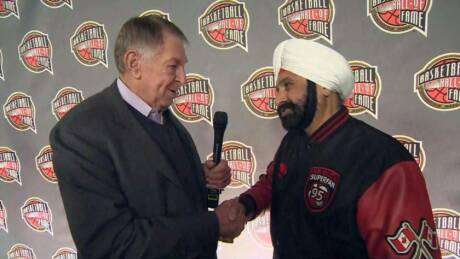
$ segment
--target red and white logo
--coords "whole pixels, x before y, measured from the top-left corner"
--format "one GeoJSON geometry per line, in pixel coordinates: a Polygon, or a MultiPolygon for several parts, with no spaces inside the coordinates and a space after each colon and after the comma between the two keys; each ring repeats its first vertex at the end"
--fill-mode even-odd
{"type": "Polygon", "coordinates": [[[19,131],[25,131],[30,130],[37,134],[35,118],[35,107],[31,97],[21,92],[13,92],[8,98],[3,107],[5,117],[12,127],[19,131]]]}
{"type": "Polygon", "coordinates": [[[7,212],[2,200],[0,200],[0,230],[2,230],[8,233],[7,218],[7,212]]]}
{"type": "Polygon", "coordinates": [[[282,5],[278,7],[278,22],[287,34],[293,38],[300,38],[310,40],[315,40],[322,38],[331,44],[332,44],[332,25],[335,14],[334,0],[286,0],[282,5]]]}
{"type": "Polygon", "coordinates": [[[21,214],[22,218],[29,227],[35,231],[40,232],[47,232],[51,235],[53,235],[52,226],[52,213],[49,207],[48,203],[37,197],[30,197],[24,204],[21,208],[21,214]]]}
{"type": "Polygon", "coordinates": [[[77,259],[77,252],[71,248],[67,247],[62,247],[57,250],[52,257],[52,259],[77,259]]]}
{"type": "Polygon", "coordinates": [[[460,213],[454,210],[442,208],[433,209],[433,215],[436,226],[438,239],[441,251],[442,256],[446,258],[460,258],[460,213]]]}
{"type": "Polygon", "coordinates": [[[7,253],[8,259],[36,259],[36,256],[33,250],[33,249],[26,245],[22,244],[14,244],[7,253]]]}
{"type": "Polygon", "coordinates": [[[249,15],[244,2],[240,2],[236,0],[219,0],[209,5],[205,11],[198,19],[198,24],[199,32],[207,44],[218,49],[230,49],[237,46],[243,49],[247,52],[248,51],[247,34],[249,27],[249,15]]]}
{"type": "Polygon", "coordinates": [[[409,136],[403,135],[393,135],[393,137],[399,141],[409,152],[412,155],[422,171],[424,171],[423,170],[425,166],[426,156],[425,151],[423,147],[423,142],[415,139],[409,136]]]}
{"type": "Polygon", "coordinates": [[[42,0],[40,1],[48,7],[53,8],[57,8],[61,7],[65,5],[69,7],[71,9],[73,9],[72,2],[72,0],[42,0]]]}
{"type": "Polygon", "coordinates": [[[178,88],[176,95],[171,106],[171,109],[178,118],[186,122],[198,122],[203,120],[212,125],[212,108],[214,101],[214,91],[210,81],[210,79],[198,74],[189,73],[186,77],[186,82],[178,88]]]}
{"type": "Polygon", "coordinates": [[[21,166],[20,161],[15,151],[7,147],[0,147],[0,180],[7,183],[16,182],[21,186],[22,185],[21,174],[20,175],[21,170],[21,166]]]}
{"type": "Polygon", "coordinates": [[[256,243],[265,248],[272,249],[272,243],[270,231],[270,211],[266,211],[260,215],[252,221],[248,223],[248,229],[251,236],[256,242],[256,243]]]}
{"type": "Polygon", "coordinates": [[[264,67],[259,69],[252,73],[248,80],[241,85],[241,96],[242,100],[250,112],[258,117],[266,119],[272,119],[278,117],[277,112],[277,107],[275,99],[276,97],[276,85],[275,87],[273,68],[271,67],[264,67]]]}
{"type": "Polygon", "coordinates": [[[154,9],[150,9],[152,10],[148,10],[140,14],[139,17],[150,16],[150,15],[157,16],[158,16],[169,21],[171,21],[170,16],[170,14],[162,11],[160,10],[154,9]]]}
{"type": "Polygon", "coordinates": [[[388,33],[397,34],[405,33],[415,29],[425,36],[427,36],[428,15],[430,11],[432,3],[432,0],[367,0],[367,15],[370,16],[374,24],[380,29],[388,33]]]}
{"type": "Polygon", "coordinates": [[[322,212],[327,209],[333,200],[335,194],[339,183],[340,178],[340,174],[331,169],[322,167],[312,167],[309,172],[306,178],[306,183],[304,191],[304,195],[305,203],[308,209],[312,212],[322,212]]]}
{"type": "Polygon", "coordinates": [[[27,33],[23,38],[21,42],[18,46],[18,50],[19,58],[26,69],[34,73],[41,73],[47,71],[53,75],[52,55],[53,49],[51,42],[48,35],[36,30],[32,30],[27,33]]]}
{"type": "MultiPolygon", "coordinates": [[[[256,169],[256,159],[251,146],[248,146],[240,142],[236,141],[227,141],[223,143],[222,149],[222,153],[221,158],[227,161],[229,166],[231,169],[231,182],[228,187],[231,188],[240,188],[244,186],[251,187],[254,183],[254,173],[256,169]]],[[[207,155],[207,159],[212,159],[212,154],[207,155]]]]}
{"type": "Polygon", "coordinates": [[[6,18],[10,16],[10,15],[14,15],[15,17],[19,19],[19,11],[17,3],[17,0],[0,0],[0,18],[6,18]]]}
{"type": "Polygon", "coordinates": [[[429,108],[440,111],[451,111],[460,109],[460,53],[448,53],[436,57],[431,60],[419,71],[414,76],[414,91],[419,97],[422,102],[429,108]]]}
{"type": "Polygon", "coordinates": [[[71,50],[75,57],[82,65],[87,66],[95,66],[101,64],[107,68],[108,67],[107,56],[108,39],[106,31],[103,24],[98,23],[94,21],[86,21],[79,25],[75,32],[70,38],[70,44],[71,50]]]}
{"type": "Polygon", "coordinates": [[[38,171],[43,178],[49,182],[53,183],[57,183],[57,178],[55,174],[53,165],[52,160],[53,156],[53,152],[50,146],[48,145],[42,148],[39,153],[36,157],[35,159],[36,163],[36,167],[38,171]]]}
{"type": "Polygon", "coordinates": [[[344,106],[347,107],[351,115],[359,115],[364,113],[368,113],[376,119],[378,118],[378,100],[380,96],[381,88],[381,79],[376,66],[372,66],[363,61],[350,61],[349,64],[352,70],[354,77],[354,88],[352,96],[349,97],[344,100],[344,106]]]}
{"type": "Polygon", "coordinates": [[[4,82],[5,80],[3,69],[3,55],[1,49],[0,50],[0,80],[1,78],[4,82]]]}
{"type": "Polygon", "coordinates": [[[386,239],[389,244],[394,251],[399,255],[408,254],[412,249],[414,247],[411,258],[416,259],[429,258],[433,258],[431,251],[439,249],[437,241],[436,231],[430,227],[424,218],[421,222],[421,227],[419,233],[416,232],[409,222],[404,221],[396,231],[396,233],[392,236],[388,236],[386,239]]]}
{"type": "Polygon", "coordinates": [[[75,88],[71,87],[65,87],[58,91],[58,92],[53,100],[52,99],[51,106],[52,112],[58,121],[59,120],[64,117],[65,114],[71,109],[83,101],[84,99],[81,91],[75,88]]]}

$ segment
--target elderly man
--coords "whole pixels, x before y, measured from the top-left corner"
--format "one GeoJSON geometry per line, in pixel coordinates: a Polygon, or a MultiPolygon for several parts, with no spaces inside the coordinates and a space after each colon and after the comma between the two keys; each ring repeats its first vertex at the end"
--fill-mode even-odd
{"type": "Polygon", "coordinates": [[[312,258],[415,258],[440,258],[431,208],[423,176],[417,164],[405,148],[394,138],[350,116],[342,104],[353,88],[352,73],[345,58],[337,52],[321,44],[301,39],[292,39],[280,43],[274,53],[274,70],[276,83],[278,111],[283,127],[288,131],[283,139],[273,160],[268,167],[267,172],[253,187],[241,195],[238,200],[232,200],[233,209],[230,218],[245,213],[251,219],[269,207],[271,212],[271,231],[275,259],[312,258]]]}
{"type": "Polygon", "coordinates": [[[120,76],[112,85],[88,99],[69,112],[52,130],[50,139],[54,154],[53,161],[71,232],[80,258],[150,258],[215,258],[218,238],[231,239],[238,235],[244,227],[244,219],[229,221],[227,217],[228,202],[211,212],[207,210],[207,187],[224,188],[230,181],[230,169],[224,160],[216,166],[209,160],[202,166],[194,144],[188,132],[168,110],[179,86],[185,82],[185,65],[187,60],[184,48],[186,38],[179,28],[167,20],[153,16],[131,18],[122,27],[115,44],[115,60],[120,76]]]}

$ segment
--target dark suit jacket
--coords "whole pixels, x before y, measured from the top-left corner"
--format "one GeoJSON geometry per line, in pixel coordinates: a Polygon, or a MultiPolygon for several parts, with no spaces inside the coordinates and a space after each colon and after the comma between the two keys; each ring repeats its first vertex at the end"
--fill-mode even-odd
{"type": "Polygon", "coordinates": [[[120,95],[115,82],[109,87],[84,101],[69,112],[51,131],[50,140],[53,151],[53,161],[71,233],[79,253],[79,258],[209,258],[215,258],[218,235],[218,222],[215,213],[207,211],[206,200],[207,196],[204,175],[198,154],[190,136],[184,127],[171,115],[172,121],[176,124],[179,134],[185,139],[198,172],[188,172],[195,175],[199,184],[198,188],[184,188],[172,166],[158,145],[136,119],[120,95]]]}

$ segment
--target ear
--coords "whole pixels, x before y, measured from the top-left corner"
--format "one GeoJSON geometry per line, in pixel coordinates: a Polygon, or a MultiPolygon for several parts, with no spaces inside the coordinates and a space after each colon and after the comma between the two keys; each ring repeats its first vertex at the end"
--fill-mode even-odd
{"type": "Polygon", "coordinates": [[[125,73],[129,74],[132,77],[136,79],[140,79],[141,77],[141,59],[142,57],[139,51],[132,49],[128,49],[124,55],[125,71],[125,73]]]}

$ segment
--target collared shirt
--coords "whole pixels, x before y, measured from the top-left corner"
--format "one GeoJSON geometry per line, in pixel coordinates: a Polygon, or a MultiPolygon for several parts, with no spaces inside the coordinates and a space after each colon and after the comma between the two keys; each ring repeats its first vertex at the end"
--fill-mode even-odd
{"type": "Polygon", "coordinates": [[[151,107],[143,100],[127,87],[123,82],[123,81],[118,78],[117,81],[117,86],[121,96],[123,100],[127,102],[127,103],[146,117],[147,117],[151,120],[159,124],[163,124],[163,117],[161,111],[154,109],[151,107]]]}

